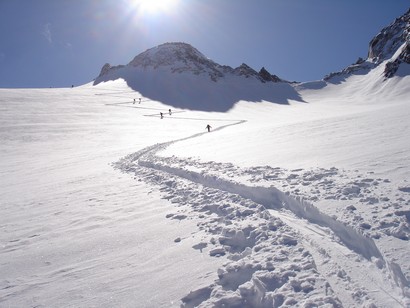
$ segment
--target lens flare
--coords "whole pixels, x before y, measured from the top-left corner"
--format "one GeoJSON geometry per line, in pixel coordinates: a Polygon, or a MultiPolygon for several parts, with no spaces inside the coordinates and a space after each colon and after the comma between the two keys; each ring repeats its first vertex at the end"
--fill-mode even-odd
{"type": "Polygon", "coordinates": [[[177,4],[178,0],[132,0],[132,4],[136,7],[137,7],[140,12],[152,14],[164,12],[171,10],[177,4]]]}

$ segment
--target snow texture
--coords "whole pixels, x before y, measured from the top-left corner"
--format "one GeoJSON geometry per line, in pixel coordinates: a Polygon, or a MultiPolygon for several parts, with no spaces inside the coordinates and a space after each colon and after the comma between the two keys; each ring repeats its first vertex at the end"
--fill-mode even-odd
{"type": "MultiPolygon", "coordinates": [[[[209,248],[209,256],[227,256],[231,261],[218,270],[218,280],[212,285],[193,291],[182,299],[185,307],[225,305],[231,307],[273,307],[298,303],[319,306],[327,305],[336,307],[343,305],[337,296],[328,296],[335,292],[330,285],[338,287],[337,294],[343,298],[344,304],[351,306],[369,304],[367,291],[360,286],[377,283],[378,292],[374,298],[393,306],[399,304],[400,294],[386,300],[385,294],[396,294],[394,284],[406,292],[408,282],[397,263],[386,261],[372,239],[319,211],[316,207],[300,198],[293,198],[273,187],[246,186],[221,177],[221,169],[227,178],[252,175],[252,180],[258,182],[257,176],[269,177],[270,172],[274,171],[275,177],[285,172],[279,168],[274,169],[267,167],[243,170],[230,164],[219,164],[215,162],[202,163],[194,160],[181,160],[174,157],[166,158],[157,157],[155,153],[176,142],[199,137],[201,133],[184,139],[155,145],[127,157],[120,161],[116,166],[125,171],[130,172],[150,183],[160,186],[160,190],[171,203],[190,207],[188,215],[182,215],[183,218],[198,216],[203,221],[198,227],[210,234],[209,242],[202,241],[194,247],[209,248]],[[359,278],[356,271],[362,266],[375,269],[371,273],[359,278]],[[328,278],[332,283],[326,282],[323,278],[313,273],[318,270],[332,273],[328,278]],[[312,249],[308,252],[300,247],[300,243],[304,243],[312,249]],[[381,283],[392,279],[390,288],[381,283]],[[302,277],[309,277],[307,282],[298,275],[303,268],[302,277]],[[286,256],[277,256],[279,245],[280,253],[286,256]],[[352,266],[351,261],[352,257],[357,265],[352,266]],[[319,266],[311,260],[320,260],[319,266]],[[293,269],[289,277],[288,267],[293,269]],[[312,292],[318,288],[323,292],[312,292]],[[331,259],[333,264],[326,265],[331,259]]],[[[337,175],[337,168],[315,172],[310,172],[303,182],[305,186],[328,177],[337,175]]],[[[357,195],[358,189],[344,187],[342,194],[353,197],[357,195]]],[[[180,219],[181,213],[167,215],[173,219],[180,219]]],[[[219,129],[243,123],[239,122],[219,127],[219,129]]],[[[288,178],[293,180],[299,177],[293,172],[288,178]]],[[[364,179],[364,183],[370,183],[374,180],[364,179]]]]}

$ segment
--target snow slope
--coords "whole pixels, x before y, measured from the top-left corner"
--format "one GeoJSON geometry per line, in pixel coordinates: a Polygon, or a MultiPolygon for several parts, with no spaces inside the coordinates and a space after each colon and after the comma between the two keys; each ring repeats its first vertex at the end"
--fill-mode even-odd
{"type": "Polygon", "coordinates": [[[293,90],[303,99],[289,100],[287,104],[278,104],[273,100],[240,101],[227,112],[209,112],[174,108],[146,97],[138,105],[139,94],[121,80],[69,89],[0,89],[1,192],[0,306],[77,307],[103,306],[140,307],[214,306],[243,307],[313,306],[342,307],[405,307],[410,305],[409,292],[410,266],[408,261],[410,232],[409,133],[409,77],[397,76],[384,82],[377,69],[366,75],[354,75],[338,83],[314,82],[300,85],[293,90]],[[207,123],[213,127],[210,134],[205,129],[207,123]]]}
{"type": "Polygon", "coordinates": [[[78,89],[16,90],[0,89],[1,120],[0,199],[1,250],[0,255],[0,307],[84,307],[121,306],[135,307],[136,303],[144,307],[177,305],[180,299],[193,286],[212,281],[216,277],[215,268],[224,260],[203,258],[191,247],[196,241],[190,238],[177,244],[174,239],[195,233],[195,221],[183,223],[165,218],[174,206],[159,197],[156,190],[114,169],[111,164],[127,154],[156,142],[177,138],[195,125],[176,124],[172,130],[157,118],[143,116],[159,112],[160,104],[153,103],[140,109],[120,108],[115,106],[129,106],[135,94],[121,88],[94,89],[87,87],[78,89]],[[190,270],[190,275],[180,269],[185,267],[190,270]]]}

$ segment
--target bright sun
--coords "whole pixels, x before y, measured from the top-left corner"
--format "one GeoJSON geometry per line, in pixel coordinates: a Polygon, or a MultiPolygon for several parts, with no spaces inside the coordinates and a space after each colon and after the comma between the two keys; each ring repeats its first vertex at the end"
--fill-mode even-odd
{"type": "Polygon", "coordinates": [[[157,13],[167,11],[171,9],[172,7],[176,5],[177,0],[133,0],[132,2],[136,5],[141,12],[148,13],[157,13]]]}

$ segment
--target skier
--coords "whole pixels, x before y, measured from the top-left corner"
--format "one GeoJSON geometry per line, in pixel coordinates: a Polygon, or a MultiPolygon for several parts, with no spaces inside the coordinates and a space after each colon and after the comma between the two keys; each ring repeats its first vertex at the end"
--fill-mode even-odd
{"type": "Polygon", "coordinates": [[[160,112],[160,118],[163,119],[163,114],[164,113],[160,112]]]}
{"type": "Polygon", "coordinates": [[[208,131],[209,132],[210,132],[211,126],[208,124],[206,127],[206,128],[208,131]]]}
{"type": "Polygon", "coordinates": [[[133,104],[135,104],[136,100],[134,97],[133,104]]]}
{"type": "Polygon", "coordinates": [[[172,113],[170,108],[169,111],[169,115],[173,114],[172,113]]]}
{"type": "Polygon", "coordinates": [[[139,104],[141,104],[141,98],[139,98],[139,104]]]}

